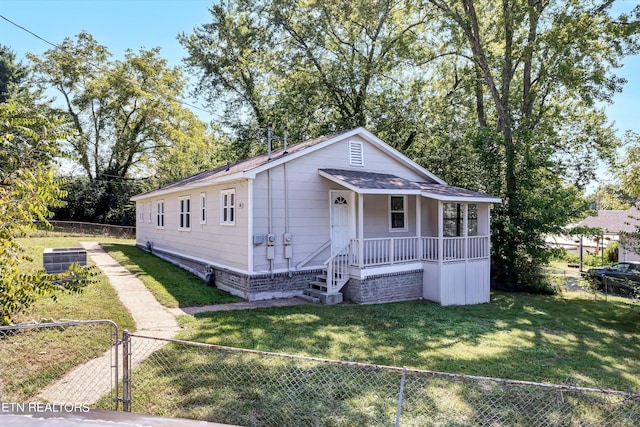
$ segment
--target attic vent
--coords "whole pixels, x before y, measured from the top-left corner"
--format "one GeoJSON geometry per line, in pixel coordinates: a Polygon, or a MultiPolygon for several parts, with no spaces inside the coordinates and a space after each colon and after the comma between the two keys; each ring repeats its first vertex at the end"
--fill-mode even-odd
{"type": "Polygon", "coordinates": [[[350,166],[364,166],[363,151],[363,142],[354,142],[350,141],[349,144],[350,166]]]}

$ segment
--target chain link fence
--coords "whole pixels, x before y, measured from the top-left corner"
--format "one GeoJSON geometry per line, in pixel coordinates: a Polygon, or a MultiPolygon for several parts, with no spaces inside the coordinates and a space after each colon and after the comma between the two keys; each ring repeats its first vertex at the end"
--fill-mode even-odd
{"type": "Polygon", "coordinates": [[[138,352],[148,355],[146,359],[132,362],[133,370],[124,374],[130,389],[124,392],[133,412],[210,421],[247,426],[459,426],[533,425],[538,426],[640,426],[640,395],[623,392],[440,373],[427,371],[277,354],[181,341],[161,339],[132,334],[127,340],[132,361],[138,352]]]}
{"type": "Polygon", "coordinates": [[[118,409],[118,368],[119,362],[118,343],[118,327],[114,322],[106,320],[76,321],[34,324],[25,324],[0,327],[0,403],[11,412],[27,411],[37,402],[56,405],[69,411],[87,411],[94,408],[107,409],[118,409]]]}
{"type": "MultiPolygon", "coordinates": [[[[64,221],[50,220],[49,222],[53,227],[53,232],[72,235],[104,236],[122,238],[135,238],[136,229],[135,226],[122,226],[106,224],[72,221],[64,221]]],[[[40,231],[46,236],[51,231],[42,226],[39,226],[40,231]]]]}

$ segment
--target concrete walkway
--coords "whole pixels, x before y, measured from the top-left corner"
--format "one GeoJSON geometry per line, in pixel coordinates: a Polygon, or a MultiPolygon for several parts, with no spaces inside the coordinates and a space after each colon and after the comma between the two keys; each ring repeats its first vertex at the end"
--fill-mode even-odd
{"type": "MultiPolygon", "coordinates": [[[[160,304],[141,281],[104,251],[97,242],[80,242],[96,265],[108,278],[110,284],[116,291],[120,300],[131,314],[137,326],[136,333],[148,337],[168,339],[172,338],[181,330],[175,316],[210,311],[242,310],[268,307],[302,305],[310,303],[302,299],[298,298],[210,305],[205,306],[168,309],[160,304]]],[[[75,368],[58,381],[45,388],[37,397],[41,400],[57,404],[63,404],[71,402],[93,405],[103,396],[109,394],[116,380],[112,374],[114,365],[119,366],[118,381],[122,376],[122,348],[118,347],[118,355],[112,350],[107,351],[103,355],[75,368]]],[[[143,344],[139,338],[133,345],[131,365],[133,369],[145,360],[154,352],[166,345],[166,341],[145,339],[143,344]]]]}
{"type": "MultiPolygon", "coordinates": [[[[109,279],[123,305],[128,309],[136,323],[136,333],[157,338],[172,338],[180,329],[175,316],[159,303],[142,282],[118,263],[101,248],[97,242],[80,242],[90,257],[109,279]]],[[[113,375],[113,365],[120,366],[118,377],[122,377],[122,354],[116,354],[111,348],[101,356],[76,367],[59,380],[42,390],[38,398],[52,403],[63,404],[72,402],[93,405],[103,396],[109,394],[117,379],[113,375]]],[[[132,357],[132,368],[138,365],[152,353],[166,345],[165,341],[148,340],[145,346],[137,348],[132,357]]]]}

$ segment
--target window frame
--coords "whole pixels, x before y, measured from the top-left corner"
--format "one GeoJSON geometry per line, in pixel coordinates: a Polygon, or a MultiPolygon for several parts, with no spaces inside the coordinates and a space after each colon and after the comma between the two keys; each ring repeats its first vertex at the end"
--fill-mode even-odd
{"type": "Polygon", "coordinates": [[[191,196],[182,196],[178,198],[178,230],[183,231],[191,231],[191,196]]]}
{"type": "Polygon", "coordinates": [[[389,217],[389,232],[404,232],[408,231],[408,227],[407,208],[408,199],[407,195],[389,195],[388,201],[389,217]],[[394,215],[401,214],[403,226],[401,227],[394,227],[394,215]],[[393,209],[393,198],[397,198],[402,200],[402,209],[393,209]]]}
{"type": "Polygon", "coordinates": [[[206,204],[207,206],[206,194],[207,193],[204,192],[200,193],[200,207],[199,205],[200,211],[200,219],[199,223],[203,225],[207,223],[207,219],[206,204]]]}
{"type": "Polygon", "coordinates": [[[164,200],[157,200],[156,203],[156,228],[159,229],[164,229],[165,227],[165,204],[164,200]]]}
{"type": "Polygon", "coordinates": [[[220,196],[220,205],[221,209],[220,224],[223,225],[231,226],[235,225],[236,215],[236,192],[235,187],[231,189],[226,189],[221,191],[220,196]]]}
{"type": "Polygon", "coordinates": [[[464,237],[464,204],[457,202],[445,202],[442,206],[442,219],[443,217],[442,231],[443,237],[464,237]],[[447,234],[446,231],[448,229],[447,225],[447,221],[453,221],[455,228],[454,234],[447,234]],[[455,205],[455,216],[447,216],[447,205],[455,205]]]}
{"type": "Polygon", "coordinates": [[[139,204],[138,202],[138,222],[144,222],[145,219],[144,210],[145,203],[144,202],[140,202],[139,204]]]}

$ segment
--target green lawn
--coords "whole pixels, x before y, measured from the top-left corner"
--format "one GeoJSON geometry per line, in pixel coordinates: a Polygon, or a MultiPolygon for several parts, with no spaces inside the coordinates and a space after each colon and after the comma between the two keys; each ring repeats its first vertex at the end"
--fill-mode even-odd
{"type": "Polygon", "coordinates": [[[131,243],[106,243],[101,246],[117,261],[140,279],[153,294],[160,303],[167,307],[185,307],[242,301],[241,299],[205,284],[203,280],[181,268],[159,258],[136,247],[131,243]]]}
{"type": "Polygon", "coordinates": [[[569,292],[562,297],[493,293],[491,304],[444,307],[422,301],[376,305],[345,305],[331,306],[315,305],[234,312],[205,313],[181,318],[185,330],[180,339],[267,351],[456,373],[531,381],[635,391],[640,390],[640,311],[638,306],[622,298],[594,299],[593,294],[569,292]]]}

